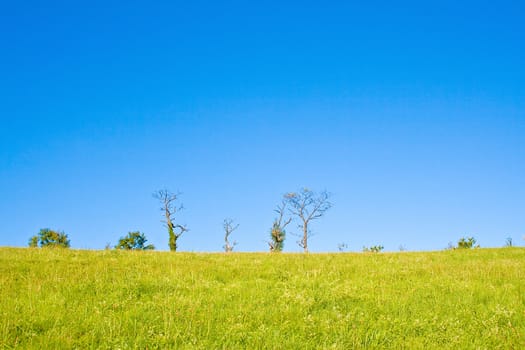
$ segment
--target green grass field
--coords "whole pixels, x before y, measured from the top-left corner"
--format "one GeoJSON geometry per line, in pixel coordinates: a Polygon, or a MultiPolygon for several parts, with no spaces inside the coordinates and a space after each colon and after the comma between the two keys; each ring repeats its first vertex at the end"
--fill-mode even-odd
{"type": "Polygon", "coordinates": [[[105,348],[110,349],[145,348],[249,349],[378,348],[525,349],[525,248],[482,249],[417,253],[352,254],[281,254],[247,253],[220,254],[0,248],[0,348],[105,348]]]}

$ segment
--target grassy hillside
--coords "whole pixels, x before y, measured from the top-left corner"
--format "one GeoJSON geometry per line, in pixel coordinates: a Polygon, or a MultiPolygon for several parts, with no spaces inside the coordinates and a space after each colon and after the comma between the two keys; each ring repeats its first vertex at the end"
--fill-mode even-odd
{"type": "Polygon", "coordinates": [[[0,248],[0,348],[199,348],[204,349],[231,348],[292,348],[297,349],[320,348],[461,348],[512,349],[525,348],[525,248],[486,249],[424,253],[365,254],[289,254],[273,255],[260,253],[206,254],[151,252],[92,251],[0,248]]]}

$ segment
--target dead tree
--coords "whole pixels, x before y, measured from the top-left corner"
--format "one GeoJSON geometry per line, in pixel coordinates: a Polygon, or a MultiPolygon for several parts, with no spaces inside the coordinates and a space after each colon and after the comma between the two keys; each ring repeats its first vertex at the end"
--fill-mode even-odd
{"type": "Polygon", "coordinates": [[[308,252],[308,240],[311,235],[311,231],[309,229],[309,225],[311,221],[321,218],[332,205],[329,199],[331,194],[325,191],[318,194],[304,187],[300,192],[296,193],[295,192],[286,194],[284,197],[287,202],[290,205],[289,212],[293,215],[299,218],[300,222],[299,227],[302,231],[301,239],[297,242],[299,246],[303,248],[304,252],[308,252]]]}
{"type": "Polygon", "coordinates": [[[224,219],[223,226],[225,232],[225,236],[224,237],[225,243],[223,247],[226,253],[232,252],[237,243],[236,241],[232,242],[229,241],[229,237],[233,231],[235,231],[239,226],[239,224],[234,225],[232,219],[224,219]]]}
{"type": "Polygon", "coordinates": [[[173,193],[165,189],[157,191],[152,196],[157,199],[161,202],[162,206],[160,209],[164,214],[165,218],[165,221],[163,221],[166,225],[168,230],[169,236],[169,245],[170,251],[177,251],[177,241],[180,236],[185,232],[189,231],[185,225],[175,224],[174,221],[174,215],[179,211],[183,209],[183,205],[177,206],[176,202],[181,193],[173,193]]]}
{"type": "Polygon", "coordinates": [[[287,203],[287,201],[283,199],[281,203],[274,211],[278,214],[278,218],[274,220],[270,234],[271,241],[268,242],[269,247],[271,252],[281,252],[284,247],[284,242],[286,235],[285,227],[292,222],[292,217],[283,222],[287,203]]]}

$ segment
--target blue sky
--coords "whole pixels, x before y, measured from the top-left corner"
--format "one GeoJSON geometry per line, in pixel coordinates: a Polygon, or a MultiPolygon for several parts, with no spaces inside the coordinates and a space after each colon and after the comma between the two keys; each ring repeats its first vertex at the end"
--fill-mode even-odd
{"type": "MultiPolygon", "coordinates": [[[[264,251],[275,208],[283,194],[304,187],[332,192],[333,209],[312,225],[311,251],[337,251],[338,243],[346,243],[352,252],[379,243],[389,250],[439,250],[463,236],[474,236],[482,246],[501,247],[510,236],[515,244],[524,245],[525,225],[525,7],[518,1],[480,2],[331,2],[229,2],[48,1],[44,2],[5,2],[0,5],[0,210],[1,246],[26,246],[29,237],[45,227],[66,231],[74,248],[100,249],[132,230],[141,230],[158,249],[167,250],[167,237],[153,192],[164,187],[181,193],[185,209],[177,218],[192,230],[180,238],[179,247],[185,251],[221,251],[223,218],[234,218],[240,225],[233,235],[239,251],[264,251]]],[[[285,251],[301,251],[290,233],[285,251]]]]}

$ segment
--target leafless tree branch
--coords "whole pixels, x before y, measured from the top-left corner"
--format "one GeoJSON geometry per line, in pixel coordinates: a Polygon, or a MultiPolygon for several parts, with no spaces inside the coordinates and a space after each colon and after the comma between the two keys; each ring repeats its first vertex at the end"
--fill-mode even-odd
{"type": "Polygon", "coordinates": [[[308,252],[308,238],[312,236],[312,234],[309,229],[309,225],[311,221],[321,218],[332,206],[332,204],[329,200],[331,195],[326,190],[318,194],[306,188],[302,188],[298,193],[294,192],[284,195],[284,200],[290,204],[289,211],[290,214],[299,218],[300,220],[299,228],[303,230],[301,239],[297,242],[299,246],[303,248],[305,252],[308,252]]]}
{"type": "Polygon", "coordinates": [[[162,189],[157,191],[153,193],[153,197],[159,200],[162,205],[160,209],[164,214],[165,218],[163,221],[168,229],[169,237],[169,246],[171,251],[177,251],[177,239],[185,232],[189,231],[186,225],[174,224],[174,215],[179,211],[183,210],[183,203],[179,206],[175,205],[181,193],[179,192],[173,193],[166,189],[162,189]]]}
{"type": "Polygon", "coordinates": [[[234,220],[228,218],[223,220],[223,227],[225,232],[225,236],[224,237],[225,243],[223,247],[226,253],[232,252],[237,243],[236,241],[232,242],[229,241],[229,237],[232,233],[234,231],[239,227],[239,224],[233,225],[234,220]]]}

